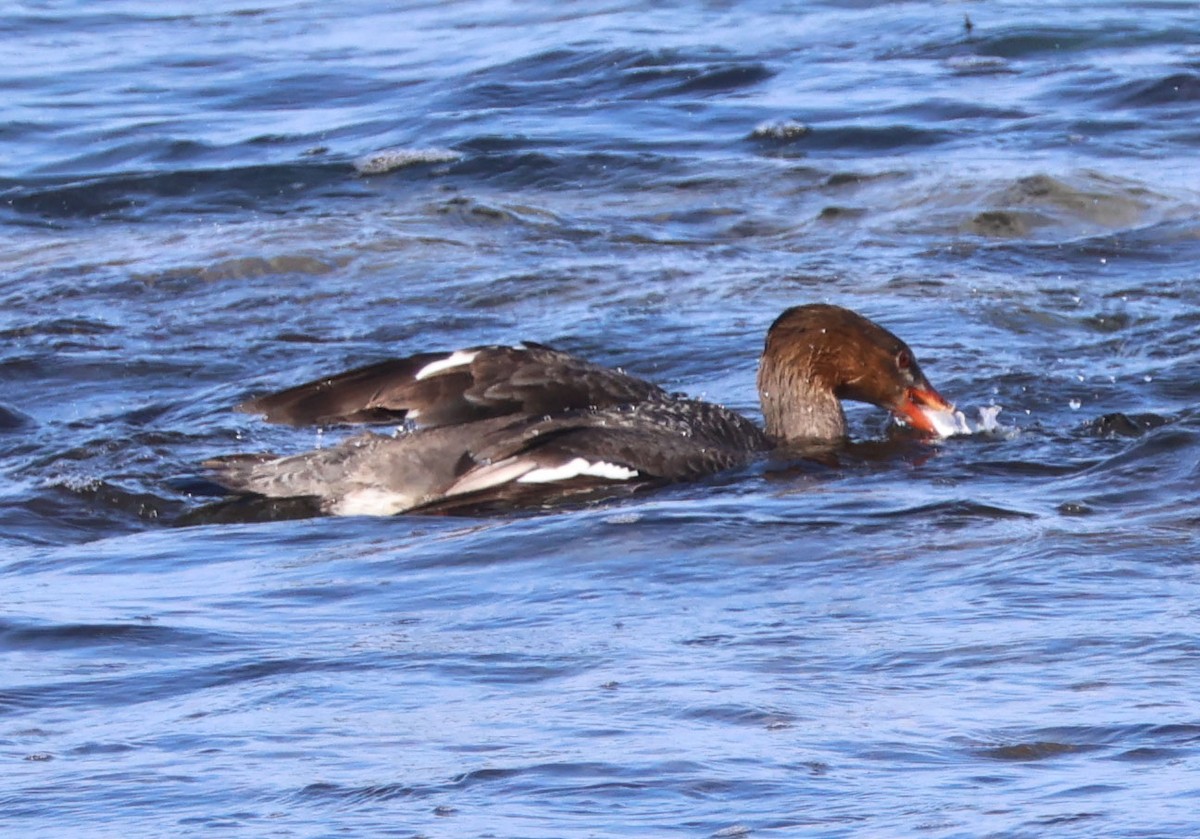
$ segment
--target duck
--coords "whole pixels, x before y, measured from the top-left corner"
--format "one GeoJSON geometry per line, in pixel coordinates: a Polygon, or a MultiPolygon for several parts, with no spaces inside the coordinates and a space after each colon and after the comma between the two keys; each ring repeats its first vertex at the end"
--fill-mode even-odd
{"type": "Polygon", "coordinates": [[[877,405],[922,437],[943,437],[953,406],[932,387],[907,344],[884,327],[849,309],[827,303],[790,307],[776,318],[767,333],[756,376],[764,426],[722,406],[669,391],[643,379],[534,342],[478,346],[385,360],[244,401],[235,409],[287,427],[390,426],[389,434],[370,429],[323,448],[294,455],[240,454],[213,458],[203,464],[215,482],[234,495],[311,499],[322,514],[347,516],[527,509],[626,495],[654,487],[698,479],[749,464],[782,448],[838,445],[847,435],[844,399],[877,405]]]}

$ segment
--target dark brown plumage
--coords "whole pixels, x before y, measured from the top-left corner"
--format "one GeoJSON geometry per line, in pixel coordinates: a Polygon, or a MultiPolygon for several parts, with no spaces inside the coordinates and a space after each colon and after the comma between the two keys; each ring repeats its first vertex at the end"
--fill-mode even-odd
{"type": "Polygon", "coordinates": [[[883,407],[925,433],[935,433],[921,408],[947,410],[951,408],[936,392],[921,371],[910,348],[889,331],[849,309],[831,305],[815,304],[790,308],[780,315],[769,329],[757,379],[768,434],[776,440],[837,439],[845,435],[845,421],[840,402],[845,400],[865,402],[883,407]]]}

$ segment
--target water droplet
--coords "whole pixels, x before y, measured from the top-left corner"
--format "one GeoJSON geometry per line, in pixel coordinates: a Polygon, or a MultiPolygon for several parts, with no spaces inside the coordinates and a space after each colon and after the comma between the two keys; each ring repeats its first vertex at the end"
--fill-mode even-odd
{"type": "Polygon", "coordinates": [[[1069,402],[1069,407],[1073,410],[1079,410],[1082,405],[1081,401],[1078,399],[1071,399],[1069,402]]]}

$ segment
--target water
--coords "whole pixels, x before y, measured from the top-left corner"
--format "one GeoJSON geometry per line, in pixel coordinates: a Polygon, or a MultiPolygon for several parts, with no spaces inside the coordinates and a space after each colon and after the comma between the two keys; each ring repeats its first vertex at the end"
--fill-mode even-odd
{"type": "Polygon", "coordinates": [[[308,3],[10,4],[0,25],[0,260],[1,608],[0,823],[6,835],[511,836],[1192,836],[1198,831],[1200,398],[1200,45],[1191,4],[725,3],[308,3]],[[331,436],[265,426],[228,408],[249,395],[394,354],[492,341],[541,340],[756,415],[753,375],[765,328],[785,306],[816,300],[852,306],[904,336],[936,386],[978,424],[978,409],[1001,406],[1000,429],[925,446],[884,444],[878,411],[851,411],[857,445],[835,462],[754,469],[620,503],[513,518],[314,519],[173,526],[201,504],[198,462],[215,454],[319,446],[331,436]]]}

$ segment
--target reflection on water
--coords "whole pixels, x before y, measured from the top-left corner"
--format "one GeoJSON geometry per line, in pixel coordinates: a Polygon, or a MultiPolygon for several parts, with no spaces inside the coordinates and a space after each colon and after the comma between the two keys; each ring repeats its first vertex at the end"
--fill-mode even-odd
{"type": "Polygon", "coordinates": [[[184,835],[219,826],[240,833],[455,835],[688,834],[1192,836],[1197,732],[1195,574],[1200,435],[1197,146],[1200,103],[1187,6],[976,7],[906,4],[513,7],[491,2],[386,7],[364,0],[327,15],[306,6],[221,3],[179,15],[131,0],[117,9],[15,9],[6,28],[0,186],[0,459],[4,472],[0,708],[10,772],[0,822],[15,834],[184,835]],[[307,450],[338,436],[269,426],[228,409],[248,396],[384,357],[496,341],[539,340],[756,416],[755,367],[765,328],[784,307],[816,300],[849,305],[902,335],[975,432],[927,445],[889,438],[880,412],[853,407],[854,443],[835,457],[796,457],[606,505],[497,518],[313,519],[305,507],[217,508],[197,464],[218,452],[307,450]]]}

